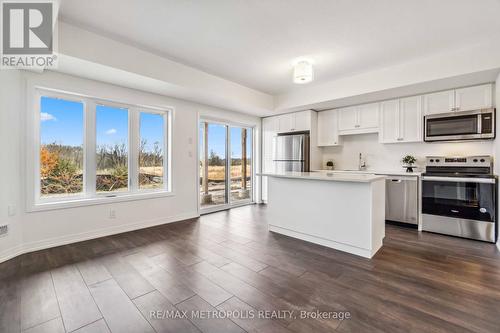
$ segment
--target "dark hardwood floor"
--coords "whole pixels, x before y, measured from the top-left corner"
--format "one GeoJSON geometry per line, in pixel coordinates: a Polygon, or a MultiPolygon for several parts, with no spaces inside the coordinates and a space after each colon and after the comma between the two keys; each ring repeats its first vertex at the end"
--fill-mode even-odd
{"type": "Polygon", "coordinates": [[[266,208],[262,206],[247,206],[203,216],[199,219],[165,225],[27,254],[0,265],[0,332],[217,332],[500,332],[500,254],[495,245],[416,231],[388,225],[384,246],[372,260],[362,258],[268,232],[266,224],[266,208]],[[339,315],[349,313],[350,319],[317,318],[317,311],[339,315]],[[300,319],[301,311],[308,311],[309,318],[300,319]]]}

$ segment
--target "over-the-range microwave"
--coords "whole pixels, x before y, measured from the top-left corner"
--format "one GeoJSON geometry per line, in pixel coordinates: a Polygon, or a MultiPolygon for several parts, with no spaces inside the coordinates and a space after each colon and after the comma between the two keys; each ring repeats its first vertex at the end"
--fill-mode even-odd
{"type": "Polygon", "coordinates": [[[446,113],[440,114],[428,115],[424,117],[424,141],[443,141],[466,140],[475,140],[494,139],[496,134],[495,125],[495,108],[446,113]]]}

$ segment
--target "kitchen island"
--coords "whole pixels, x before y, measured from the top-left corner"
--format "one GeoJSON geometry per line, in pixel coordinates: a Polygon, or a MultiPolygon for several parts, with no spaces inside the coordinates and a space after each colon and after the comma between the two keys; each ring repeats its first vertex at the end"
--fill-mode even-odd
{"type": "Polygon", "coordinates": [[[258,175],[268,177],[268,223],[270,231],[318,244],[368,258],[372,257],[381,248],[385,232],[385,177],[380,175],[347,173],[309,172],[283,172],[281,173],[262,173],[258,175]]]}

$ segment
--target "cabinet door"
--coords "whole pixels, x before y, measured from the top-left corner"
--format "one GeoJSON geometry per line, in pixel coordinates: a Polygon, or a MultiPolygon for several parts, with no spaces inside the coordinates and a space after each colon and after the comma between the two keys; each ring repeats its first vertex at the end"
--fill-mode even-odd
{"type": "Polygon", "coordinates": [[[370,104],[366,104],[358,106],[358,127],[362,129],[378,129],[379,125],[379,111],[380,103],[372,103],[370,104]]]}
{"type": "Polygon", "coordinates": [[[279,116],[279,131],[280,133],[287,132],[291,132],[293,129],[295,125],[295,117],[293,113],[289,113],[291,114],[286,114],[279,116]]]}
{"type": "Polygon", "coordinates": [[[329,110],[327,111],[323,111],[318,113],[318,146],[333,146],[339,144],[338,127],[338,114],[337,110],[329,110]]]}
{"type": "MultiPolygon", "coordinates": [[[[263,151],[263,161],[265,162],[270,159],[272,165],[273,149],[273,138],[277,133],[279,129],[279,117],[269,117],[263,119],[262,128],[263,126],[263,145],[262,143],[263,151]]],[[[264,171],[272,171],[270,170],[266,170],[266,165],[264,165],[264,171]]]]}
{"type": "Polygon", "coordinates": [[[434,93],[424,95],[424,114],[426,115],[442,113],[453,112],[455,107],[455,90],[448,90],[450,91],[445,91],[434,93]]]}
{"type": "Polygon", "coordinates": [[[416,96],[400,99],[400,114],[399,118],[400,126],[400,133],[397,141],[410,142],[417,142],[422,141],[422,126],[423,122],[421,96],[416,96]]]}
{"type": "Polygon", "coordinates": [[[311,112],[313,111],[300,111],[302,112],[297,112],[293,114],[295,119],[294,120],[294,126],[292,127],[292,131],[304,131],[311,130],[311,112]]]}
{"type": "Polygon", "coordinates": [[[492,106],[492,84],[483,85],[464,88],[455,90],[455,106],[459,111],[476,110],[476,109],[491,108],[492,106]]]}
{"type": "Polygon", "coordinates": [[[343,108],[338,110],[338,127],[339,131],[345,131],[357,129],[359,127],[357,119],[357,112],[356,107],[346,107],[348,108],[343,108]]]}
{"type": "Polygon", "coordinates": [[[380,123],[379,142],[384,143],[392,143],[397,142],[400,137],[400,128],[399,113],[400,115],[399,106],[400,108],[399,100],[395,100],[385,101],[381,103],[381,107],[380,116],[381,116],[380,123]]]}

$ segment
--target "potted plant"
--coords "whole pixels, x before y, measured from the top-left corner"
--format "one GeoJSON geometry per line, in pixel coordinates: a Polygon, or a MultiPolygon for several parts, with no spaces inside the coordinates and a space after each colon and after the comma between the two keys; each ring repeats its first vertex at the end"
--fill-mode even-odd
{"type": "Polygon", "coordinates": [[[334,162],[330,160],[331,161],[327,161],[326,164],[326,166],[328,170],[333,170],[334,168],[334,162]]]}
{"type": "Polygon", "coordinates": [[[406,168],[406,172],[413,172],[414,164],[415,164],[417,160],[414,156],[410,155],[405,155],[402,160],[403,166],[404,167],[406,168]]]}

